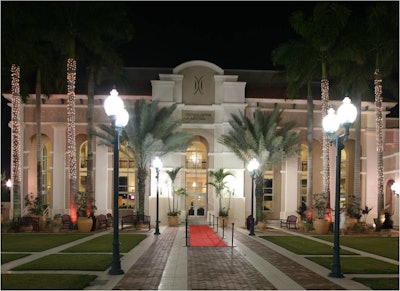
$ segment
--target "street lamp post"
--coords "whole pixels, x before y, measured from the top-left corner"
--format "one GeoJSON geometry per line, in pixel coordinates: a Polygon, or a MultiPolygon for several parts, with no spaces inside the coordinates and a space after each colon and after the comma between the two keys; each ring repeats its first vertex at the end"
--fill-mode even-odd
{"type": "Polygon", "coordinates": [[[159,229],[159,174],[160,170],[162,167],[162,163],[158,156],[156,157],[153,162],[153,166],[155,167],[156,171],[157,188],[156,195],[156,218],[155,235],[159,235],[160,234],[159,229]]]}
{"type": "Polygon", "coordinates": [[[119,214],[118,209],[119,175],[119,138],[123,129],[129,121],[129,115],[125,108],[122,99],[118,96],[118,92],[114,89],[110,92],[110,96],[105,99],[104,108],[111,121],[112,129],[116,132],[112,141],[114,150],[114,171],[113,182],[114,186],[113,193],[113,212],[114,216],[113,233],[113,256],[111,268],[108,273],[111,275],[117,275],[125,273],[121,268],[119,248],[119,214]]]}
{"type": "Polygon", "coordinates": [[[255,159],[253,158],[249,163],[247,167],[248,171],[250,172],[251,178],[251,220],[250,231],[249,235],[252,236],[254,236],[255,235],[254,230],[254,188],[255,172],[258,168],[259,166],[259,162],[255,159]]]}
{"type": "Polygon", "coordinates": [[[355,120],[357,116],[357,109],[351,102],[350,98],[345,97],[342,104],[338,109],[336,115],[333,108],[330,108],[327,115],[322,119],[324,131],[328,133],[331,145],[335,140],[336,150],[336,173],[335,196],[335,211],[334,234],[333,259],[329,276],[337,278],[343,278],[343,274],[341,273],[340,254],[340,249],[339,238],[340,232],[339,228],[340,222],[340,191],[341,169],[341,152],[344,148],[344,140],[349,136],[349,127],[355,120]],[[344,133],[335,137],[334,136],[341,123],[344,128],[344,133]]]}

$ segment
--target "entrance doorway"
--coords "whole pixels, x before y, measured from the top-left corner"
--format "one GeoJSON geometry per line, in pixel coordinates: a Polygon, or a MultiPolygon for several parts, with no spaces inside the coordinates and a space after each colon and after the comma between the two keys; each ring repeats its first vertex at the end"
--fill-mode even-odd
{"type": "Polygon", "coordinates": [[[188,198],[188,206],[189,204],[188,215],[191,216],[196,216],[194,217],[200,216],[200,217],[205,215],[205,200],[206,202],[205,195],[203,194],[189,194],[187,200],[188,198]]]}

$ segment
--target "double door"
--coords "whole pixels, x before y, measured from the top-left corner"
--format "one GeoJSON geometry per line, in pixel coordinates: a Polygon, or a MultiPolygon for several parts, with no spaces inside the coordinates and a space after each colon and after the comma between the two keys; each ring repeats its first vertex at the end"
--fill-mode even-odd
{"type": "Polygon", "coordinates": [[[206,203],[205,194],[189,194],[187,198],[188,211],[188,215],[193,217],[194,216],[204,216],[206,215],[206,211],[205,207],[206,203]]]}

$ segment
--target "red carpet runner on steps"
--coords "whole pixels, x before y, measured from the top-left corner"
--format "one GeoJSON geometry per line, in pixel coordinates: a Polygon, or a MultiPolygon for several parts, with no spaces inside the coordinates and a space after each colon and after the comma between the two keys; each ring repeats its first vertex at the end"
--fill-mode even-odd
{"type": "Polygon", "coordinates": [[[189,229],[190,233],[190,246],[228,246],[208,225],[191,225],[189,229]]]}

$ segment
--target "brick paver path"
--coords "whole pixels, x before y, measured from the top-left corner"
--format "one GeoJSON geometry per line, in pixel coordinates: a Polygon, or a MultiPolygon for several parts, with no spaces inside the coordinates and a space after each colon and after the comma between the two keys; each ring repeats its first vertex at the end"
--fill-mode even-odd
{"type": "Polygon", "coordinates": [[[238,251],[231,247],[190,247],[188,250],[188,289],[193,290],[261,290],[267,289],[272,290],[276,290],[276,288],[251,265],[238,251]]]}
{"type": "Polygon", "coordinates": [[[315,273],[294,261],[272,250],[258,241],[248,238],[248,236],[239,232],[236,232],[236,238],[239,242],[243,243],[253,251],[257,253],[258,255],[281,271],[287,274],[293,280],[303,287],[307,290],[343,290],[342,287],[315,273]]]}
{"type": "Polygon", "coordinates": [[[154,242],[132,267],[128,270],[124,276],[112,290],[157,290],[173,244],[178,228],[176,227],[167,227],[160,235],[156,236],[154,242]]]}

